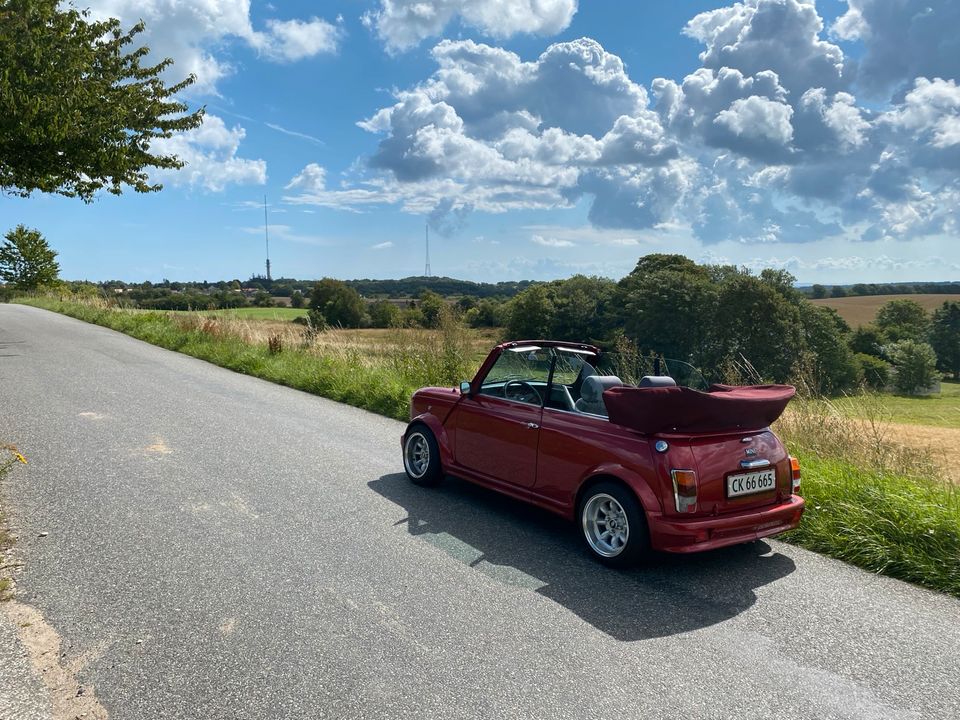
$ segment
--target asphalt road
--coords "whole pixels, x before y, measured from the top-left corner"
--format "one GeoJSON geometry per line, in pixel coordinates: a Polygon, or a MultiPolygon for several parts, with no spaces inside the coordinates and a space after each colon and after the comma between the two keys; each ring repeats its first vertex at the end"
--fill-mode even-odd
{"type": "Polygon", "coordinates": [[[0,436],[19,445],[31,462],[8,488],[27,568],[19,584],[20,599],[39,608],[63,637],[63,650],[114,718],[951,718],[960,706],[960,602],[771,541],[688,558],[665,557],[627,574],[606,569],[586,558],[569,526],[543,513],[452,480],[435,490],[411,486],[400,472],[400,423],[237,374],[84,323],[27,307],[0,304],[0,436]]]}

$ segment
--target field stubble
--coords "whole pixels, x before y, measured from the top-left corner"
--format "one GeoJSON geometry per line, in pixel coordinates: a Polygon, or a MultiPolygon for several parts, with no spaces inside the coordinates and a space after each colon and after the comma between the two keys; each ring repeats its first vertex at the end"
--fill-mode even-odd
{"type": "Polygon", "coordinates": [[[892,300],[907,299],[918,303],[925,308],[928,312],[940,307],[945,301],[960,301],[960,294],[892,294],[888,295],[858,296],[816,299],[812,300],[814,304],[834,308],[848,324],[853,328],[875,321],[877,312],[883,304],[892,300]]]}

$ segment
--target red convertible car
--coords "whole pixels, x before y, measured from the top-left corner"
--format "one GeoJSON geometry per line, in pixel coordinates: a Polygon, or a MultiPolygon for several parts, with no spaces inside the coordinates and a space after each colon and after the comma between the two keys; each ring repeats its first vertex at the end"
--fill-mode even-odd
{"type": "Polygon", "coordinates": [[[447,473],[548,509],[575,521],[591,554],[613,567],[630,565],[651,549],[679,553],[702,551],[774,535],[798,526],[803,510],[799,465],[769,428],[795,392],[791,386],[711,387],[704,392],[680,385],[667,375],[644,376],[634,387],[623,384],[617,376],[598,374],[600,350],[590,345],[552,341],[517,341],[495,346],[472,381],[455,388],[424,387],[412,396],[409,424],[402,438],[403,461],[408,478],[419,485],[435,485],[447,473]]]}

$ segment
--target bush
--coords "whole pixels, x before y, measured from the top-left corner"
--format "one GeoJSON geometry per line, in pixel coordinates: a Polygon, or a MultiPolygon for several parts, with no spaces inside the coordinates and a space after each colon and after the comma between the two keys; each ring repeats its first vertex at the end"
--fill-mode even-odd
{"type": "Polygon", "coordinates": [[[872,323],[868,323],[857,328],[852,334],[849,341],[849,346],[854,353],[863,354],[867,354],[875,357],[882,358],[884,353],[883,347],[889,342],[889,339],[881,328],[872,323]]]}
{"type": "Polygon", "coordinates": [[[354,328],[361,327],[365,319],[365,308],[363,300],[358,292],[341,281],[329,278],[324,278],[316,284],[311,292],[310,300],[311,318],[318,328],[327,325],[335,327],[354,328]]]}
{"type": "Polygon", "coordinates": [[[890,384],[891,368],[889,364],[883,360],[870,354],[862,353],[857,353],[854,358],[860,366],[864,383],[871,389],[882,390],[890,384]]]}
{"type": "Polygon", "coordinates": [[[399,325],[401,321],[401,311],[396,305],[386,300],[380,300],[372,303],[368,308],[368,312],[371,326],[377,328],[384,328],[393,327],[399,325]]]}
{"type": "Polygon", "coordinates": [[[495,300],[489,299],[483,299],[474,307],[467,310],[464,317],[466,322],[472,327],[501,327],[504,323],[504,304],[495,300]]]}
{"type": "Polygon", "coordinates": [[[937,380],[936,355],[932,347],[926,343],[922,343],[911,340],[905,340],[891,346],[890,353],[896,372],[894,379],[894,386],[898,392],[905,394],[916,394],[931,387],[937,380]]]}

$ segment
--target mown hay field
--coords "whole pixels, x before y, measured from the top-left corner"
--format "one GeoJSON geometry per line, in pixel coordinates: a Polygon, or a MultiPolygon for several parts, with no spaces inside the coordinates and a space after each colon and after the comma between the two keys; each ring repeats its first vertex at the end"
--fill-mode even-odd
{"type": "Polygon", "coordinates": [[[891,300],[900,299],[909,299],[915,301],[929,311],[939,308],[946,301],[960,301],[960,294],[891,294],[881,295],[816,299],[811,301],[815,304],[834,308],[849,325],[854,328],[867,323],[873,322],[880,307],[891,300]]]}

